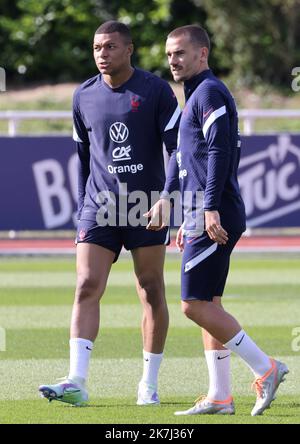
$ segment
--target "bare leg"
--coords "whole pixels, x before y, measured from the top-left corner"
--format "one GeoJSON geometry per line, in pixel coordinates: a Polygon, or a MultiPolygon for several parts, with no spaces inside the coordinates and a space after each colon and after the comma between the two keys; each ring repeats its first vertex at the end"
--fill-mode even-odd
{"type": "Polygon", "coordinates": [[[99,327],[99,301],[105,289],[108,276],[115,254],[108,250],[94,244],[82,243],[77,245],[77,281],[75,297],[72,314],[70,333],[71,337],[70,342],[70,364],[69,375],[66,380],[58,384],[41,386],[40,389],[44,397],[76,405],[81,405],[88,400],[88,394],[85,386],[88,375],[89,363],[94,341],[97,335],[99,327]]]}
{"type": "Polygon", "coordinates": [[[206,330],[214,338],[220,343],[224,344],[233,338],[241,329],[241,327],[235,319],[221,307],[214,303],[206,301],[193,300],[191,301],[182,301],[182,310],[187,317],[206,330]]]}
{"type": "MultiPolygon", "coordinates": [[[[207,331],[204,329],[202,329],[202,335],[204,347],[205,350],[225,350],[225,349],[222,344],[207,331]]],[[[217,296],[213,298],[213,303],[217,305],[219,307],[223,309],[221,300],[222,298],[218,296],[217,296]]]]}
{"type": "Polygon", "coordinates": [[[149,247],[139,248],[132,251],[133,258],[136,277],[136,287],[143,309],[142,327],[143,345],[145,351],[158,354],[163,352],[165,342],[168,328],[168,311],[165,296],[165,291],[163,275],[163,270],[165,254],[165,246],[151,246],[149,247]]]}
{"type": "MultiPolygon", "coordinates": [[[[191,301],[182,301],[182,309],[185,315],[207,331],[222,344],[225,344],[228,349],[238,354],[250,368],[256,377],[255,382],[255,386],[257,394],[256,403],[250,415],[254,416],[262,414],[265,409],[269,407],[274,398],[276,392],[280,383],[284,380],[284,376],[288,373],[288,367],[283,363],[269,358],[241,328],[237,321],[229,314],[224,310],[211,302],[196,300],[191,301]]],[[[201,413],[200,404],[194,408],[184,412],[178,412],[178,414],[190,414],[201,413]]],[[[226,403],[231,401],[229,398],[226,403]]]]}
{"type": "Polygon", "coordinates": [[[96,338],[98,333],[100,315],[99,302],[104,292],[109,274],[115,255],[112,251],[94,244],[82,243],[77,244],[77,281],[74,304],[72,313],[71,328],[70,334],[72,338],[82,338],[87,339],[93,342],[96,338]]]}
{"type": "Polygon", "coordinates": [[[187,317],[191,319],[197,324],[205,329],[222,344],[232,351],[238,354],[248,365],[256,376],[264,376],[271,366],[270,359],[254,342],[242,329],[236,319],[224,310],[215,304],[211,302],[196,300],[198,301],[182,301],[182,308],[187,317]]]}

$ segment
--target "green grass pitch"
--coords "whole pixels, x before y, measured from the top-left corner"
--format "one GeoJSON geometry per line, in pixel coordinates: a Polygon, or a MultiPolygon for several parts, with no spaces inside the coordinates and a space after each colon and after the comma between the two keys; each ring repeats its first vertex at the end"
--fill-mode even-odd
{"type": "Polygon", "coordinates": [[[90,367],[89,387],[90,403],[86,408],[75,408],[56,402],[49,403],[39,397],[37,389],[41,383],[51,383],[68,373],[68,346],[69,326],[75,281],[75,258],[32,258],[14,259],[4,258],[0,260],[0,326],[6,332],[6,351],[0,351],[0,423],[91,423],[114,424],[194,424],[219,423],[300,423],[300,339],[295,335],[300,324],[300,256],[233,256],[231,270],[224,300],[224,307],[238,318],[246,330],[264,350],[274,357],[284,360],[291,369],[286,381],[279,389],[277,399],[262,417],[253,418],[249,415],[256,397],[251,391],[252,373],[236,356],[232,360],[232,373],[233,391],[236,407],[236,415],[232,417],[210,416],[175,417],[173,411],[189,407],[197,396],[207,390],[207,371],[202,348],[200,330],[184,317],[180,310],[180,258],[176,255],[168,255],[166,262],[166,285],[170,316],[170,325],[159,382],[160,406],[136,407],[136,389],[142,370],[142,348],[140,330],[141,309],[135,292],[131,258],[123,256],[113,268],[101,308],[102,316],[100,334],[95,345],[90,367]]]}

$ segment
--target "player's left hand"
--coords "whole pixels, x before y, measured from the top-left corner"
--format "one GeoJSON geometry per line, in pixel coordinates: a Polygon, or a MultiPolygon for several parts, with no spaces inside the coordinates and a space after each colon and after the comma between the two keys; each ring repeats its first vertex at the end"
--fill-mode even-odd
{"type": "Polygon", "coordinates": [[[217,211],[205,211],[205,228],[211,240],[212,240],[220,245],[224,245],[227,243],[228,239],[228,234],[221,225],[219,212],[217,211]]]}
{"type": "Polygon", "coordinates": [[[160,199],[148,212],[143,215],[145,217],[150,218],[150,220],[146,228],[146,229],[154,231],[158,231],[169,225],[170,214],[171,210],[171,205],[169,199],[160,199]]]}
{"type": "Polygon", "coordinates": [[[184,248],[183,231],[183,224],[179,229],[176,236],[176,245],[179,251],[179,252],[183,252],[184,248]]]}

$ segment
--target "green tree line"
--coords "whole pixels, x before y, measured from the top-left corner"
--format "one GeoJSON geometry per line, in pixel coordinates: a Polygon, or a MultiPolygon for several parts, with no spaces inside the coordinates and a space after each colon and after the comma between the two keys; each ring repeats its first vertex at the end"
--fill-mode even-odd
{"type": "Polygon", "coordinates": [[[134,63],[166,77],[170,76],[164,50],[166,35],[174,28],[185,24],[198,23],[207,29],[212,41],[212,52],[210,63],[216,73],[225,76],[229,76],[235,81],[237,86],[253,86],[263,83],[278,89],[289,89],[292,68],[299,65],[300,57],[300,0],[125,0],[0,0],[0,65],[6,69],[8,82],[24,85],[33,82],[51,82],[80,81],[97,73],[92,56],[92,40],[95,29],[106,20],[117,19],[129,25],[133,35],[135,46],[134,63]]]}

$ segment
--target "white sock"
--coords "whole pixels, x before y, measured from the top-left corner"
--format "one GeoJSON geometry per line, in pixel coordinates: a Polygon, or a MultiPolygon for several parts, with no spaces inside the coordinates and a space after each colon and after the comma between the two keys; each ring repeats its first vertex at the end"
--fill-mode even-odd
{"type": "Polygon", "coordinates": [[[84,386],[87,378],[90,357],[93,346],[93,342],[89,340],[80,338],[71,338],[69,344],[70,342],[70,370],[68,378],[84,386]]]}
{"type": "Polygon", "coordinates": [[[230,365],[230,358],[231,350],[205,350],[205,355],[208,369],[209,377],[209,388],[207,396],[210,400],[223,401],[228,399],[231,395],[231,388],[230,365]]]}
{"type": "Polygon", "coordinates": [[[254,342],[245,332],[246,331],[242,330],[240,332],[224,345],[227,348],[236,353],[245,361],[252,371],[256,377],[260,377],[264,375],[271,367],[271,363],[270,359],[254,342]]]}
{"type": "Polygon", "coordinates": [[[148,385],[150,385],[157,389],[158,377],[158,373],[163,356],[163,353],[159,354],[150,353],[143,350],[144,365],[143,366],[143,374],[141,382],[143,382],[148,385]]]}

